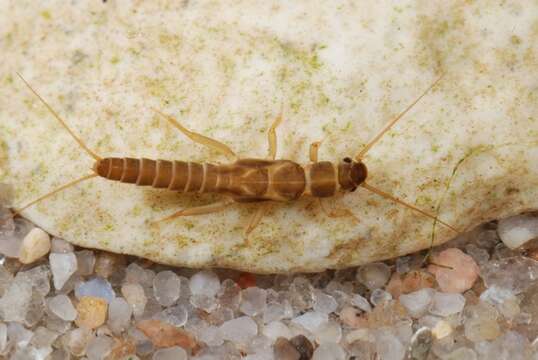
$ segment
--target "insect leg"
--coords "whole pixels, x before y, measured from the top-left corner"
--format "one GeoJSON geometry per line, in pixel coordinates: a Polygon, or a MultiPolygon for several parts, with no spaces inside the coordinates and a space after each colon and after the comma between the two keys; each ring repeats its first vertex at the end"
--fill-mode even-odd
{"type": "Polygon", "coordinates": [[[238,158],[236,154],[226,145],[216,140],[189,130],[181,125],[175,118],[160,111],[154,108],[151,109],[156,112],[156,113],[170,122],[170,123],[193,141],[223,154],[228,157],[234,159],[238,158]]]}
{"type": "Polygon", "coordinates": [[[318,156],[319,148],[321,145],[322,141],[316,141],[311,144],[309,150],[309,157],[311,162],[318,162],[318,156]]]}
{"type": "Polygon", "coordinates": [[[359,222],[359,220],[351,210],[347,208],[327,209],[325,203],[324,203],[322,198],[318,198],[320,206],[322,210],[328,217],[333,218],[349,217],[353,219],[358,222],[359,222]]]}
{"type": "Polygon", "coordinates": [[[283,119],[283,111],[282,106],[279,113],[279,114],[275,119],[272,124],[268,131],[269,154],[269,159],[274,160],[275,160],[276,156],[277,148],[277,144],[276,129],[281,123],[283,119]]]}
{"type": "Polygon", "coordinates": [[[262,204],[256,209],[256,211],[251,217],[248,224],[245,226],[244,233],[245,236],[248,236],[257,226],[269,208],[270,206],[270,202],[266,202],[262,204]]]}
{"type": "Polygon", "coordinates": [[[213,213],[221,211],[225,209],[234,202],[231,198],[223,201],[213,203],[207,205],[183,209],[164,218],[157,220],[151,222],[156,223],[167,221],[178,217],[185,216],[191,216],[207,214],[213,213]]]}

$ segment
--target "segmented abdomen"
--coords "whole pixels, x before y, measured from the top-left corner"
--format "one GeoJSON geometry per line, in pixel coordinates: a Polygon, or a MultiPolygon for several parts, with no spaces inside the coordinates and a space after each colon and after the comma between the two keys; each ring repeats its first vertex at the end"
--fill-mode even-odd
{"type": "Polygon", "coordinates": [[[193,162],[159,160],[126,158],[104,158],[96,163],[95,170],[98,175],[107,179],[144,186],[151,186],[155,188],[164,188],[175,191],[186,192],[208,192],[215,191],[217,180],[216,166],[211,164],[201,164],[193,162]]]}

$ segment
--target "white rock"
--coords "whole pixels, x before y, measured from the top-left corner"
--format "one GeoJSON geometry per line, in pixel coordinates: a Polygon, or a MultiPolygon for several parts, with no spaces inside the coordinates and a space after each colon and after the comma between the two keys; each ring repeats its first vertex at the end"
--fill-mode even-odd
{"type": "Polygon", "coordinates": [[[538,238],[538,215],[529,213],[502,219],[498,223],[497,231],[501,239],[506,246],[511,249],[515,249],[520,247],[530,240],[538,238]]]}
{"type": "Polygon", "coordinates": [[[180,280],[178,276],[173,272],[168,270],[159,272],[153,279],[153,288],[155,297],[159,303],[163,306],[169,306],[175,303],[179,297],[180,293],[180,280]]]}
{"type": "Polygon", "coordinates": [[[66,282],[77,269],[77,260],[75,254],[71,253],[51,253],[49,256],[50,265],[53,277],[53,283],[56,289],[60,290],[66,282]]]}
{"type": "Polygon", "coordinates": [[[20,251],[19,257],[19,261],[25,264],[29,264],[46,255],[50,251],[51,245],[50,240],[50,236],[46,232],[39,228],[34,228],[24,237],[20,251]]]}
{"type": "Polygon", "coordinates": [[[257,325],[252,318],[247,316],[243,316],[232,320],[227,321],[220,326],[220,330],[224,339],[238,343],[245,344],[251,339],[257,335],[258,331],[257,325]]]}
{"type": "Polygon", "coordinates": [[[411,316],[415,318],[419,318],[425,314],[429,309],[432,303],[435,290],[428,288],[424,288],[417,291],[408,294],[404,294],[399,297],[400,303],[405,307],[411,316]]]}
{"type": "Polygon", "coordinates": [[[47,306],[51,312],[57,316],[61,319],[65,321],[74,321],[77,316],[77,312],[71,301],[69,297],[63,294],[61,294],[54,297],[47,299],[47,306]]]}
{"type": "Polygon", "coordinates": [[[220,288],[220,281],[218,277],[214,272],[210,271],[200,271],[192,276],[189,283],[190,290],[193,295],[204,295],[210,297],[212,297],[216,295],[220,288]]]}
{"type": "Polygon", "coordinates": [[[108,316],[107,323],[109,327],[114,333],[118,335],[129,327],[132,311],[131,307],[126,300],[120,297],[115,297],[110,303],[108,309],[108,316]]]}
{"type": "Polygon", "coordinates": [[[302,326],[305,329],[311,332],[314,332],[323,325],[325,325],[328,321],[328,315],[326,314],[314,311],[309,311],[293,319],[292,318],[292,323],[302,326]]]}
{"type": "Polygon", "coordinates": [[[292,336],[292,333],[288,327],[283,322],[279,321],[274,321],[265,325],[262,330],[263,335],[267,336],[270,339],[275,340],[279,337],[283,337],[289,340],[292,336]]]}
{"type": "Polygon", "coordinates": [[[433,296],[433,303],[430,311],[432,314],[444,317],[459,313],[463,310],[465,303],[465,298],[463,295],[455,293],[448,293],[436,292],[433,296]]]}
{"type": "Polygon", "coordinates": [[[152,357],[152,360],[187,360],[188,358],[187,352],[182,348],[177,346],[168,348],[156,350],[152,357]]]}
{"type": "Polygon", "coordinates": [[[314,351],[313,355],[312,360],[346,360],[346,354],[340,345],[332,343],[323,343],[314,351]]]}
{"type": "Polygon", "coordinates": [[[251,287],[241,291],[240,311],[246,315],[250,316],[254,316],[264,312],[266,308],[267,304],[266,305],[267,295],[266,290],[259,288],[255,287],[251,287]]]}

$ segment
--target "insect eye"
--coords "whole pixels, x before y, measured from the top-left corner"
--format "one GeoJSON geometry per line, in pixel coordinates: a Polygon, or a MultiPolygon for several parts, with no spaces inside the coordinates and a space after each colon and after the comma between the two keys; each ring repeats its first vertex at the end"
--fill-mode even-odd
{"type": "Polygon", "coordinates": [[[352,161],[352,159],[348,157],[346,157],[342,160],[347,163],[351,163],[352,161]]]}

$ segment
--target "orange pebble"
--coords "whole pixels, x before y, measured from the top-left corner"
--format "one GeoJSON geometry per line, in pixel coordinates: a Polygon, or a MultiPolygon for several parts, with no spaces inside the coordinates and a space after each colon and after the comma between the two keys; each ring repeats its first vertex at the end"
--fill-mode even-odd
{"type": "Polygon", "coordinates": [[[428,271],[435,275],[438,284],[441,291],[451,293],[461,293],[472,288],[479,274],[479,268],[473,258],[456,248],[449,248],[434,256],[432,260],[432,264],[428,266],[428,271]]]}
{"type": "Polygon", "coordinates": [[[242,273],[239,277],[237,281],[238,286],[239,285],[241,289],[245,289],[251,287],[255,287],[256,285],[256,278],[254,274],[248,273],[242,273]]]}
{"type": "Polygon", "coordinates": [[[179,346],[187,350],[194,349],[198,346],[196,341],[190,333],[167,323],[157,320],[142,320],[135,326],[148,337],[155,347],[160,348],[165,348],[175,346],[179,346]]]}
{"type": "Polygon", "coordinates": [[[108,305],[105,299],[89,296],[85,296],[80,298],[76,308],[78,314],[75,320],[77,326],[86,328],[90,329],[94,329],[100,326],[105,323],[108,305]]]}
{"type": "Polygon", "coordinates": [[[433,275],[424,271],[418,270],[414,270],[416,271],[411,271],[405,275],[402,281],[402,293],[406,294],[417,291],[424,288],[433,288],[435,284],[435,279],[433,275]]]}

